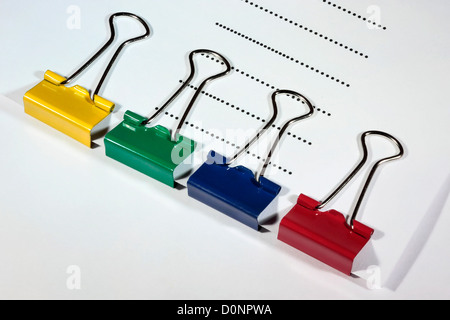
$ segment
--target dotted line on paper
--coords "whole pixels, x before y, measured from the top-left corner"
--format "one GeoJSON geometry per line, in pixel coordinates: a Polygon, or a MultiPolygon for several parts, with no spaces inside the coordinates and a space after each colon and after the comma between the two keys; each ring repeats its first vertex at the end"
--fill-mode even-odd
{"type": "Polygon", "coordinates": [[[322,71],[308,64],[286,54],[267,45],[263,43],[237,31],[230,28],[225,25],[216,22],[216,26],[217,26],[236,35],[245,39],[270,51],[281,56],[282,57],[290,61],[300,65],[307,69],[312,71],[319,75],[323,76],[332,81],[347,87],[350,87],[350,84],[346,83],[347,82],[341,80],[336,77],[322,71]]]}
{"type": "Polygon", "coordinates": [[[369,58],[369,56],[357,50],[335,40],[331,38],[301,24],[300,23],[285,17],[275,12],[255,3],[248,0],[240,0],[258,9],[282,20],[301,29],[321,38],[322,39],[327,41],[353,53],[367,59],[369,58]]]}
{"type": "MultiPolygon", "coordinates": [[[[230,68],[235,71],[239,74],[248,78],[270,89],[275,90],[279,90],[279,88],[278,88],[266,81],[260,79],[240,69],[233,66],[230,68]]],[[[218,59],[214,59],[214,57],[211,57],[211,59],[216,61],[218,63],[222,63],[222,61],[218,59]]],[[[207,57],[205,58],[210,58],[210,56],[202,53],[201,55],[205,55],[207,57]]]]}
{"type": "MultiPolygon", "coordinates": [[[[241,69],[233,67],[232,65],[231,69],[235,71],[239,74],[255,81],[260,84],[265,86],[273,90],[280,90],[280,89],[274,86],[269,83],[254,76],[241,69]]],[[[332,114],[321,108],[319,108],[315,106],[312,107],[318,112],[329,117],[333,116],[332,115],[332,114]]],[[[223,63],[220,59],[215,59],[217,63],[223,63]]],[[[211,58],[207,55],[206,56],[207,58],[211,58]]],[[[184,82],[180,80],[180,83],[184,82]]],[[[304,101],[300,101],[303,103],[304,105],[304,101]]]]}
{"type": "MultiPolygon", "coordinates": [[[[209,135],[213,138],[214,138],[223,142],[239,150],[241,147],[219,136],[214,134],[203,128],[188,121],[185,121],[185,125],[189,126],[194,129],[199,131],[204,134],[209,135]]],[[[274,163],[271,162],[268,164],[287,174],[291,175],[294,173],[293,172],[274,163]]],[[[265,159],[261,157],[256,154],[249,151],[246,152],[246,153],[257,159],[262,161],[266,161],[265,159]]],[[[165,115],[175,119],[176,120],[180,119],[179,118],[179,117],[173,114],[166,111],[165,115]]],[[[155,111],[159,110],[159,107],[155,107],[155,111]]]]}
{"type": "Polygon", "coordinates": [[[350,15],[364,21],[373,25],[383,30],[387,30],[387,27],[383,26],[375,21],[370,20],[363,16],[349,10],[341,6],[336,4],[329,1],[323,0],[322,2],[329,5],[350,15]]]}
{"type": "MultiPolygon", "coordinates": [[[[233,109],[253,118],[264,123],[266,122],[266,120],[256,115],[251,113],[240,107],[238,107],[231,103],[209,93],[205,91],[203,91],[200,93],[216,101],[226,105],[233,109]]],[[[196,91],[198,90],[198,88],[188,83],[188,87],[196,91]]],[[[185,82],[183,80],[179,80],[180,84],[185,82]]]]}
{"type": "MultiPolygon", "coordinates": [[[[266,87],[270,88],[273,90],[279,90],[279,88],[275,88],[277,87],[271,85],[268,83],[264,82],[264,81],[259,79],[240,69],[235,69],[236,72],[246,77],[254,80],[257,82],[261,83],[262,85],[266,85],[266,87]]],[[[332,115],[331,113],[321,108],[319,108],[315,106],[313,106],[316,111],[320,113],[329,117],[333,116],[332,115]]],[[[306,102],[302,101],[300,101],[304,104],[306,102]]]]}
{"type": "MultiPolygon", "coordinates": [[[[222,99],[209,93],[205,91],[203,91],[200,93],[216,101],[226,105],[233,109],[249,116],[264,123],[266,122],[266,120],[254,114],[253,114],[246,110],[222,99]]],[[[299,141],[309,145],[311,146],[313,143],[309,141],[289,132],[286,134],[299,141]]],[[[198,90],[198,88],[190,84],[187,86],[194,90],[198,90]]],[[[277,129],[277,130],[281,131],[281,127],[277,127],[277,126],[273,124],[272,127],[277,129]]],[[[304,103],[303,101],[297,98],[297,101],[304,103]]],[[[183,83],[182,79],[179,83],[183,83]]],[[[295,96],[291,98],[295,99],[295,96]]]]}

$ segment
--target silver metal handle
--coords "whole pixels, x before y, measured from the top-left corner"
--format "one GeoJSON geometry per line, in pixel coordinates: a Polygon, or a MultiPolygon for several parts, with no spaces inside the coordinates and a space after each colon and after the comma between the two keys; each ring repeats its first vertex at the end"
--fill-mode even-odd
{"type": "Polygon", "coordinates": [[[92,99],[98,94],[107,76],[118,57],[123,48],[129,44],[149,37],[151,33],[150,29],[148,25],[143,19],[136,15],[131,13],[125,12],[119,12],[114,14],[109,18],[110,34],[111,34],[109,39],[101,49],[96,53],[81,67],[70,76],[63,82],[60,84],[67,84],[77,77],[95,61],[100,55],[104,53],[114,40],[116,35],[114,24],[114,18],[122,16],[130,17],[137,20],[144,26],[145,30],[145,34],[128,40],[122,43],[118,48],[114,54],[103,74],[92,96],[92,99]]]}
{"type": "Polygon", "coordinates": [[[147,125],[160,115],[188,86],[193,79],[195,75],[196,71],[194,60],[194,55],[201,54],[210,55],[223,62],[227,69],[204,80],[198,88],[189,103],[179,121],[177,125],[176,130],[173,130],[171,137],[172,141],[176,141],[176,137],[181,130],[194,104],[203,90],[206,85],[210,82],[216,79],[224,76],[231,72],[231,65],[225,57],[218,53],[214,51],[206,49],[200,49],[191,52],[189,56],[189,60],[191,72],[187,79],[183,82],[179,89],[176,91],[172,97],[168,99],[164,105],[143,123],[143,125],[147,125]]]}
{"type": "Polygon", "coordinates": [[[309,110],[308,113],[290,120],[282,127],[267,156],[261,170],[255,174],[255,179],[260,182],[260,177],[263,177],[269,165],[274,152],[280,141],[283,136],[287,130],[289,126],[296,122],[303,120],[312,116],[314,112],[314,109],[311,103],[306,97],[301,94],[291,90],[276,90],[272,95],[272,100],[273,114],[271,118],[267,123],[262,130],[258,132],[255,136],[228,161],[228,165],[235,161],[243,154],[267,131],[268,131],[278,116],[278,104],[276,98],[280,95],[289,95],[297,98],[302,101],[307,105],[309,110]]]}
{"type": "Polygon", "coordinates": [[[356,206],[351,217],[350,225],[353,229],[354,222],[356,219],[359,210],[366,193],[375,173],[379,166],[384,163],[402,158],[404,154],[404,149],[401,143],[395,138],[389,134],[379,131],[366,131],[361,137],[361,141],[364,153],[361,161],[358,165],[350,174],[327,199],[322,202],[316,209],[321,209],[329,203],[337,194],[341,192],[346,185],[353,179],[362,168],[367,161],[368,157],[368,152],[366,140],[368,136],[373,135],[378,135],[386,138],[392,141],[399,148],[399,153],[393,156],[382,159],[375,163],[371,170],[362,190],[357,202],[356,206]]]}

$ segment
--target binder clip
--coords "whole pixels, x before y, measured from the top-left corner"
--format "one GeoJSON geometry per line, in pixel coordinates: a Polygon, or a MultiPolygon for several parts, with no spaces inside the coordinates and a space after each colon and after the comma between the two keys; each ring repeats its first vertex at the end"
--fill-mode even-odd
{"type": "Polygon", "coordinates": [[[123,122],[116,127],[105,136],[105,147],[107,156],[120,162],[171,187],[175,187],[175,180],[174,173],[177,167],[192,154],[196,146],[195,142],[179,134],[184,124],[191,109],[206,85],[211,81],[226,75],[231,71],[231,65],[223,56],[216,52],[204,49],[199,49],[190,53],[189,58],[191,72],[189,76],[171,98],[150,118],[146,118],[130,111],[125,113],[123,122]],[[194,56],[198,54],[204,54],[212,56],[222,61],[226,68],[226,70],[210,77],[203,81],[191,99],[175,130],[171,133],[169,129],[159,125],[152,127],[147,126],[156,118],[185,90],[194,77],[196,72],[194,61],[194,56]]]}
{"type": "Polygon", "coordinates": [[[78,70],[72,75],[66,78],[51,71],[46,72],[43,81],[27,92],[24,96],[24,107],[26,113],[69,136],[87,146],[91,147],[92,142],[91,133],[92,129],[108,116],[114,110],[114,103],[98,95],[101,88],[109,72],[120,53],[125,46],[133,42],[147,38],[150,34],[150,28],[143,19],[133,14],[124,12],[120,12],[112,15],[109,19],[109,23],[111,35],[106,44],[90,59],[78,70]],[[78,85],[71,87],[66,86],[86,69],[111,45],[115,38],[115,33],[113,19],[120,16],[125,16],[133,18],[137,20],[144,26],[146,31],[144,35],[127,40],[120,45],[103,74],[92,97],[86,89],[78,85]]]}
{"type": "Polygon", "coordinates": [[[356,257],[369,241],[374,233],[373,229],[357,221],[356,217],[367,190],[378,167],[383,163],[401,158],[404,154],[404,149],[398,140],[386,133],[378,131],[368,131],[363,134],[361,140],[364,153],[363,159],[356,168],[334,192],[323,202],[317,201],[303,194],[299,196],[297,205],[282,219],[279,230],[278,239],[336,269],[348,275],[352,273],[353,262],[356,257]],[[398,146],[399,151],[397,155],[383,159],[374,164],[359,197],[349,223],[348,224],[343,214],[335,210],[321,211],[356,175],[366,163],[368,156],[366,138],[371,135],[378,135],[388,138],[398,146]]]}
{"type": "Polygon", "coordinates": [[[290,95],[304,101],[309,108],[309,113],[288,121],[282,128],[270,150],[261,170],[255,174],[249,169],[243,166],[229,166],[248,150],[250,146],[258,140],[262,134],[260,132],[243,148],[229,160],[213,151],[209,153],[207,161],[190,177],[187,184],[189,196],[231,217],[255,230],[260,231],[258,218],[265,209],[279,194],[281,187],[263,176],[270,163],[271,158],[282,137],[290,125],[296,122],[310,117],[314,111],[312,104],[301,94],[288,90],[279,90],[272,94],[273,116],[262,129],[263,133],[269,129],[275,121],[278,115],[278,109],[276,97],[281,94],[290,95]]]}

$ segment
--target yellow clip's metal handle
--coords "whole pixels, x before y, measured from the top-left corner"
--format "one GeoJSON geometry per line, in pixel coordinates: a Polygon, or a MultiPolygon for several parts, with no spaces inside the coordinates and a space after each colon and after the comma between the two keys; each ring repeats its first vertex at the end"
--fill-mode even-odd
{"type": "Polygon", "coordinates": [[[119,12],[110,16],[109,21],[111,36],[105,45],[79,69],[73,74],[67,78],[59,75],[51,71],[47,71],[43,81],[27,92],[24,96],[24,102],[25,112],[34,117],[84,144],[90,148],[92,144],[91,132],[93,128],[106,118],[114,110],[114,103],[99,96],[98,94],[108,74],[123,48],[130,43],[147,38],[150,34],[150,29],[146,22],[141,18],[133,14],[125,12],[119,12]],[[111,45],[115,38],[114,19],[122,16],[126,16],[137,20],[145,27],[145,34],[128,40],[122,43],[114,54],[102,76],[91,98],[89,91],[80,86],[67,87],[71,80],[78,76],[88,67],[111,45]]]}

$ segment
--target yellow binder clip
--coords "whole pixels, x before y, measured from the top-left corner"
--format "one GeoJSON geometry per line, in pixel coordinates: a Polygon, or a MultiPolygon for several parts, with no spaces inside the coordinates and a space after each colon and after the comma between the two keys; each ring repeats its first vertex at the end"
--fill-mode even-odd
{"type": "Polygon", "coordinates": [[[91,133],[92,129],[108,116],[114,110],[114,103],[99,96],[98,94],[108,74],[123,48],[130,43],[144,39],[150,36],[150,29],[146,22],[141,18],[133,14],[125,12],[119,12],[112,15],[109,19],[109,23],[111,36],[105,45],[90,59],[78,70],[74,74],[67,78],[50,71],[45,72],[44,80],[27,92],[24,96],[24,104],[25,112],[52,127],[71,137],[85,145],[91,147],[92,142],[91,133]],[[124,16],[133,18],[139,21],[145,28],[145,34],[141,36],[130,39],[122,43],[117,49],[102,76],[92,97],[90,95],[89,91],[78,85],[71,87],[65,86],[79,75],[86,69],[111,45],[115,38],[114,18],[124,16]]]}

